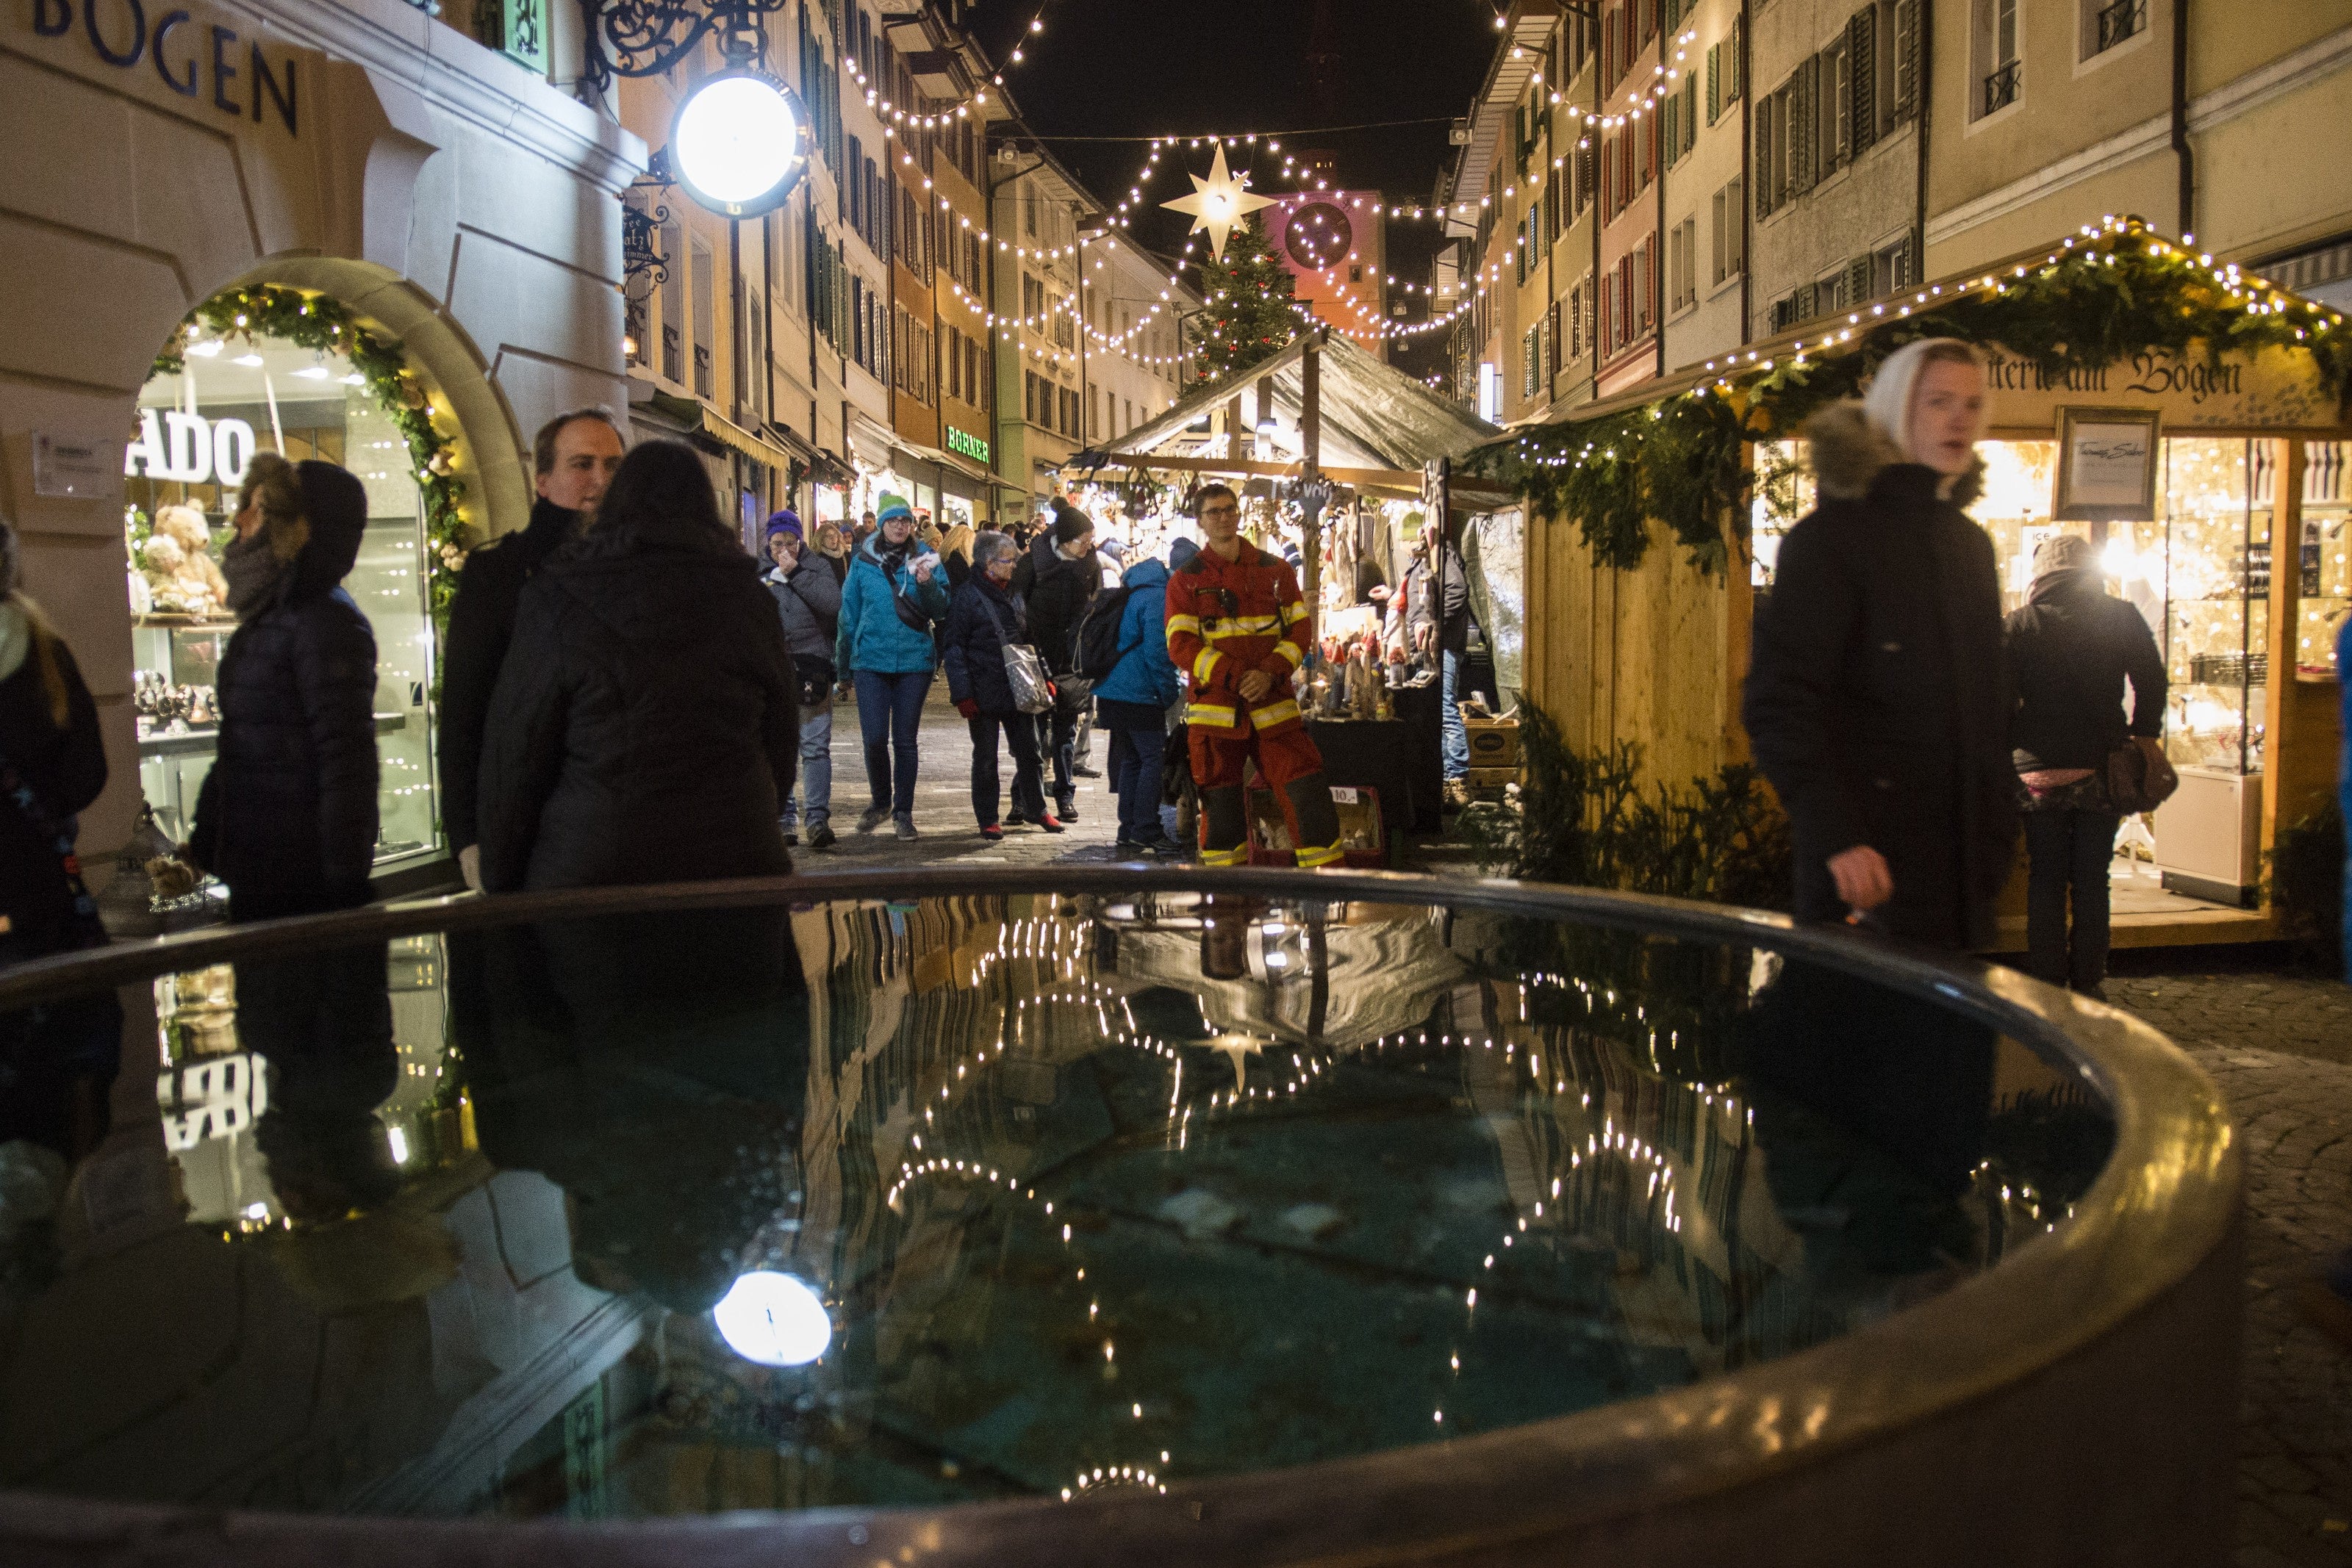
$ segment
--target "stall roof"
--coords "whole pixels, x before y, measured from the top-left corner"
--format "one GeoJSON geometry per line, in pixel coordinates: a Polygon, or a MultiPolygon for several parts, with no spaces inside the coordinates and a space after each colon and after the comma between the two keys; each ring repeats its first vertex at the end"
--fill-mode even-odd
{"type": "MultiPolygon", "coordinates": [[[[1319,372],[1321,416],[1319,461],[1326,467],[1418,471],[1433,458],[1460,456],[1502,433],[1339,335],[1330,335],[1322,343],[1319,372]]],[[[1300,419],[1305,337],[1235,382],[1194,392],[1157,418],[1072,459],[1064,468],[1150,467],[1151,456],[1222,455],[1223,439],[1189,429],[1262,381],[1271,379],[1276,415],[1295,428],[1300,419]]]]}

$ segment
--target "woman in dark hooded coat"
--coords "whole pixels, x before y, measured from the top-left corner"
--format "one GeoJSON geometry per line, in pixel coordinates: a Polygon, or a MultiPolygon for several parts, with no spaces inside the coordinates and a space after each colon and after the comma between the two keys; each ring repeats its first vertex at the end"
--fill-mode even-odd
{"type": "Polygon", "coordinates": [[[782,874],[792,869],[777,819],[794,779],[799,743],[796,676],[773,602],[721,515],[703,459],[677,442],[647,442],[630,453],[614,474],[591,531],[548,560],[525,589],[512,643],[493,697],[481,778],[480,825],[484,889],[492,892],[782,874]]]}
{"type": "Polygon", "coordinates": [[[1958,949],[1989,946],[1994,936],[1994,902],[2012,865],[2016,821],[2000,598],[1991,541],[1960,509],[1975,493],[1986,382],[1977,350],[1956,340],[1927,340],[1900,349],[1883,364],[1863,401],[1833,404],[1806,425],[1822,503],[1783,541],[1769,601],[1758,612],[1743,716],[1757,760],[1791,818],[1796,852],[1794,914],[1801,920],[1854,919],[1910,940],[1958,949]]]}
{"type": "Polygon", "coordinates": [[[247,921],[355,907],[367,902],[378,824],[378,765],[373,709],[377,680],[373,628],[341,584],[356,561],[367,519],[366,491],[357,477],[333,464],[255,455],[241,491],[236,538],[224,553],[230,607],[242,621],[220,661],[216,682],[221,717],[215,759],[201,789],[189,848],[196,862],[228,885],[231,920],[247,921]]]}

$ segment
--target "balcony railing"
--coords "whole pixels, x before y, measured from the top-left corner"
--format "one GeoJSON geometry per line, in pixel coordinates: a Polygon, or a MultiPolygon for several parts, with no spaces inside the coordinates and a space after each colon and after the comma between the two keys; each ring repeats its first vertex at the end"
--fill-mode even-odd
{"type": "Polygon", "coordinates": [[[2014,101],[2018,94],[2021,78],[2021,62],[2011,59],[1983,78],[1983,115],[1990,115],[2014,101]]]}
{"type": "Polygon", "coordinates": [[[2147,24],[2147,0],[2116,0],[2096,13],[2096,39],[2094,53],[2102,53],[2143,30],[2147,24]]]}

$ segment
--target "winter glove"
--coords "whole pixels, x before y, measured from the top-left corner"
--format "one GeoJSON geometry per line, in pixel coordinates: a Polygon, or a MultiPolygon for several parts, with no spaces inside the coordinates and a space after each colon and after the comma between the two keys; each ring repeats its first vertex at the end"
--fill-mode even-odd
{"type": "Polygon", "coordinates": [[[974,719],[981,716],[976,699],[967,697],[955,705],[959,712],[968,719],[974,719]]]}

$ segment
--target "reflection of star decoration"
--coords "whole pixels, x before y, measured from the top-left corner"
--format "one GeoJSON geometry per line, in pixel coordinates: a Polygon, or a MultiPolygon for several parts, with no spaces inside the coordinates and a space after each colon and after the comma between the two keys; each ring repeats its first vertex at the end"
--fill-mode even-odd
{"type": "Polygon", "coordinates": [[[1193,193],[1162,204],[1164,207],[1192,215],[1195,221],[1192,232],[1209,231],[1214,254],[1220,262],[1232,228],[1238,225],[1254,210],[1276,204],[1274,199],[1255,195],[1229,172],[1222,142],[1216,150],[1211,175],[1207,180],[1188,173],[1195,187],[1193,193]]]}
{"type": "Polygon", "coordinates": [[[1244,1057],[1259,1053],[1264,1050],[1263,1042],[1241,1033],[1225,1033],[1214,1037],[1203,1043],[1228,1055],[1235,1075],[1237,1094],[1245,1088],[1244,1057]]]}

